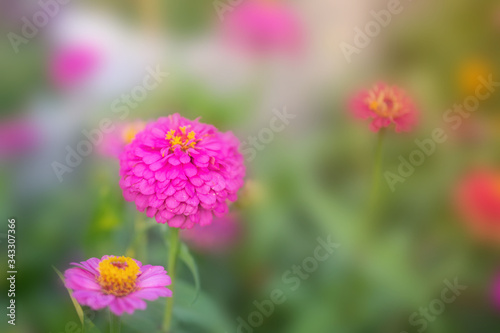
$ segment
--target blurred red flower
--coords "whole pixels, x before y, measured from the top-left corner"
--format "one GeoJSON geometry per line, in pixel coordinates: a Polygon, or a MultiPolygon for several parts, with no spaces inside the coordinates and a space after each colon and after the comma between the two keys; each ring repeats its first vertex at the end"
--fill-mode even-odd
{"type": "Polygon", "coordinates": [[[460,215],[462,215],[463,219],[475,234],[482,239],[487,239],[496,241],[500,241],[500,170],[479,169],[471,172],[462,179],[458,185],[455,195],[455,204],[460,215]]]}

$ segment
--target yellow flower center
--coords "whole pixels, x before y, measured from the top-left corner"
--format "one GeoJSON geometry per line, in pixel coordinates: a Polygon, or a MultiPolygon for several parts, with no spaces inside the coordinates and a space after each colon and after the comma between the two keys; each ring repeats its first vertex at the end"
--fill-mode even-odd
{"type": "Polygon", "coordinates": [[[197,143],[201,140],[196,138],[196,132],[192,131],[187,132],[187,129],[191,126],[189,125],[180,127],[176,130],[172,129],[166,135],[166,140],[168,140],[172,149],[176,146],[180,146],[182,150],[186,151],[187,149],[195,147],[197,143]]]}
{"type": "Polygon", "coordinates": [[[99,267],[100,277],[99,275],[98,282],[105,294],[111,294],[117,296],[125,296],[136,290],[136,279],[140,269],[136,262],[131,258],[123,256],[119,257],[112,256],[100,262],[99,267]]]}
{"type": "Polygon", "coordinates": [[[139,123],[141,124],[132,124],[128,125],[123,129],[122,134],[122,139],[125,144],[128,144],[133,141],[137,133],[143,129],[145,127],[143,123],[139,123]]]}
{"type": "Polygon", "coordinates": [[[382,117],[388,118],[392,118],[400,113],[402,106],[400,102],[398,97],[392,89],[389,88],[377,93],[374,90],[370,91],[368,99],[369,108],[377,114],[382,117]]]}

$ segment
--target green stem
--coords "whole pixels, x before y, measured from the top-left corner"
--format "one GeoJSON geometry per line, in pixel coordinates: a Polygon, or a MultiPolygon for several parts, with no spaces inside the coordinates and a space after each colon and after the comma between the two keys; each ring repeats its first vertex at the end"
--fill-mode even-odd
{"type": "Polygon", "coordinates": [[[115,315],[110,311],[109,313],[110,315],[110,333],[120,333],[120,325],[121,325],[120,321],[120,317],[119,317],[115,315]]]}
{"type": "Polygon", "coordinates": [[[175,290],[174,292],[175,273],[176,263],[180,247],[179,234],[179,228],[169,228],[168,236],[169,244],[169,253],[167,274],[171,277],[171,284],[169,287],[173,293],[172,297],[167,298],[167,302],[164,317],[162,328],[163,332],[168,333],[171,329],[174,300],[175,290]]]}
{"type": "Polygon", "coordinates": [[[374,157],[374,165],[372,179],[372,184],[370,196],[369,203],[368,207],[369,219],[375,219],[377,214],[379,202],[380,194],[380,183],[381,177],[383,154],[383,145],[385,134],[386,133],[384,128],[382,128],[379,133],[374,157]]]}
{"type": "Polygon", "coordinates": [[[137,234],[136,245],[136,257],[143,262],[147,262],[147,232],[145,224],[145,220],[142,214],[141,214],[136,217],[135,224],[135,229],[137,234]]]}

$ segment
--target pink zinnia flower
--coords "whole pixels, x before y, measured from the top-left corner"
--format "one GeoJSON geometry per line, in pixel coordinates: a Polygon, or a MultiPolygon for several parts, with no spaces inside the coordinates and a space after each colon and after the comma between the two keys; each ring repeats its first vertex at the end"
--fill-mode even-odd
{"type": "Polygon", "coordinates": [[[146,123],[142,121],[133,121],[135,122],[117,124],[115,129],[112,132],[104,134],[102,143],[98,145],[97,149],[98,153],[104,156],[118,158],[121,153],[126,145],[132,142],[135,137],[137,133],[144,129],[146,123]]]}
{"type": "Polygon", "coordinates": [[[417,111],[414,104],[405,91],[395,86],[389,86],[384,83],[378,83],[370,90],[366,90],[359,93],[351,102],[351,108],[355,117],[362,119],[373,119],[369,127],[372,131],[377,132],[383,127],[387,127],[394,122],[396,132],[408,132],[417,124],[417,111]]]}
{"type": "Polygon", "coordinates": [[[227,200],[233,201],[237,200],[237,191],[242,186],[245,173],[242,154],[238,152],[240,142],[231,132],[221,133],[213,126],[186,119],[177,114],[175,114],[148,124],[144,130],[138,133],[132,143],[126,146],[124,151],[120,156],[120,184],[126,201],[134,201],[138,210],[146,213],[148,217],[155,217],[157,222],[184,229],[193,227],[197,223],[203,226],[211,223],[213,214],[220,217],[228,212],[227,200]]]}
{"type": "Polygon", "coordinates": [[[240,235],[240,226],[233,215],[229,214],[220,218],[215,218],[210,225],[206,226],[195,225],[192,229],[187,230],[183,230],[180,234],[181,239],[187,243],[191,247],[200,252],[207,253],[218,253],[223,252],[235,245],[240,235]]]}
{"type": "Polygon", "coordinates": [[[97,68],[100,59],[98,51],[95,48],[83,45],[74,46],[66,47],[57,51],[50,61],[50,76],[54,84],[60,89],[72,88],[80,84],[87,79],[94,73],[97,68]]]}
{"type": "Polygon", "coordinates": [[[15,119],[2,120],[0,123],[0,157],[5,158],[32,151],[39,147],[42,142],[43,138],[40,128],[37,127],[35,121],[25,118],[13,118],[15,119]]]}
{"type": "Polygon", "coordinates": [[[88,306],[94,310],[98,310],[108,306],[115,315],[119,316],[126,312],[131,314],[137,309],[143,310],[147,307],[145,300],[155,300],[159,297],[172,297],[172,291],[165,287],[171,284],[171,280],[162,266],[143,265],[137,260],[127,257],[118,257],[105,255],[100,259],[94,257],[79,263],[71,263],[77,267],[66,270],[64,274],[66,287],[73,290],[73,296],[79,304],[88,306]]]}
{"type": "Polygon", "coordinates": [[[496,306],[499,311],[500,309],[500,272],[495,278],[492,289],[492,299],[494,306],[496,306]]]}
{"type": "Polygon", "coordinates": [[[232,11],[228,12],[224,22],[224,28],[229,40],[246,49],[257,52],[284,51],[295,51],[300,46],[302,38],[301,37],[302,28],[296,13],[287,5],[280,3],[257,0],[246,0],[234,7],[232,11]]]}

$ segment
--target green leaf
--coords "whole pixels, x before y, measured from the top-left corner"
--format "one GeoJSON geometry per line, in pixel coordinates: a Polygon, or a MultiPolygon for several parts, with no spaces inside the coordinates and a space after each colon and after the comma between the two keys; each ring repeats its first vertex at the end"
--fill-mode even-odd
{"type": "Polygon", "coordinates": [[[220,306],[218,302],[202,291],[199,292],[199,296],[197,301],[194,305],[190,303],[188,295],[193,294],[193,284],[181,280],[177,280],[175,288],[177,295],[176,303],[174,305],[174,315],[178,322],[182,323],[190,332],[210,332],[217,333],[234,331],[232,329],[231,320],[220,306]]]}
{"type": "MultiPolygon", "coordinates": [[[[72,291],[70,289],[66,288],[69,294],[74,306],[79,318],[82,325],[83,327],[84,323],[84,316],[83,311],[80,305],[72,295],[72,291]]],[[[58,269],[53,266],[52,266],[55,271],[63,283],[64,286],[65,284],[65,280],[63,275],[58,269]]]]}
{"type": "MultiPolygon", "coordinates": [[[[233,321],[227,315],[219,303],[214,300],[207,294],[200,290],[198,298],[195,304],[191,306],[191,301],[190,297],[194,291],[194,284],[177,278],[175,282],[175,287],[174,318],[172,332],[177,333],[208,332],[212,333],[233,332],[231,323],[233,321]]],[[[127,328],[124,332],[145,333],[162,333],[160,325],[162,321],[167,298],[162,298],[155,301],[149,302],[146,309],[136,311],[131,315],[125,314],[121,316],[122,321],[127,328]]]]}
{"type": "MultiPolygon", "coordinates": [[[[89,332],[93,332],[97,333],[100,332],[92,322],[87,318],[85,318],[83,310],[79,303],[76,300],[72,295],[72,291],[68,288],[66,288],[68,292],[74,306],[79,318],[82,325],[82,333],[89,332]],[[85,322],[89,325],[87,325],[88,329],[86,331],[85,322]]],[[[63,283],[64,287],[65,285],[65,280],[63,275],[58,269],[53,266],[52,267],[63,283]]]]}
{"type": "Polygon", "coordinates": [[[200,280],[199,275],[198,268],[195,261],[188,248],[184,243],[181,243],[180,257],[185,264],[187,265],[191,272],[193,276],[195,284],[195,293],[194,298],[191,304],[195,303],[199,295],[200,289],[200,280]]]}

